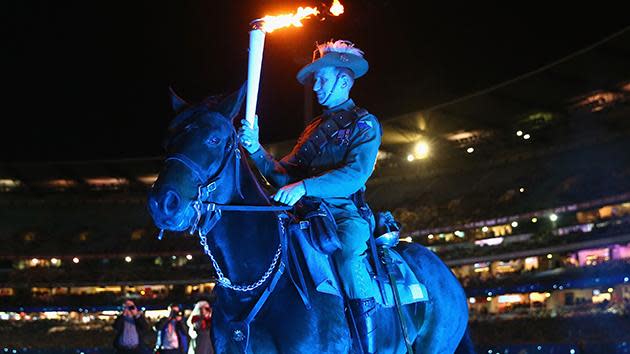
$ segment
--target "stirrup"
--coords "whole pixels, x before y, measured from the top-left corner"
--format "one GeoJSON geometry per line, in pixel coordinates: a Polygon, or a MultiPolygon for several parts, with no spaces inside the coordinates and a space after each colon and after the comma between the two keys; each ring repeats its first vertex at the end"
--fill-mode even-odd
{"type": "Polygon", "coordinates": [[[391,248],[395,247],[399,242],[399,231],[391,231],[383,234],[376,238],[375,241],[376,246],[380,248],[380,247],[391,248]]]}
{"type": "Polygon", "coordinates": [[[376,220],[376,231],[375,235],[379,235],[375,240],[376,246],[380,248],[391,248],[397,245],[399,241],[399,236],[401,228],[400,224],[397,222],[391,212],[386,211],[384,212],[380,212],[377,214],[378,218],[376,220]]]}

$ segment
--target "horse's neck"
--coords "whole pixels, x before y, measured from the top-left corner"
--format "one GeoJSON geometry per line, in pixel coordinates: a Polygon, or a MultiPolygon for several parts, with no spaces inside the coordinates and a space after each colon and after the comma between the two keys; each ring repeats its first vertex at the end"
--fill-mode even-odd
{"type": "MultiPolygon", "coordinates": [[[[247,205],[269,205],[270,202],[244,158],[237,160],[240,180],[237,183],[239,184],[247,205]]],[[[233,194],[234,198],[240,198],[240,196],[233,194]]]]}
{"type": "MultiPolygon", "coordinates": [[[[213,243],[226,276],[238,284],[255,282],[264,272],[268,266],[279,243],[278,220],[274,212],[228,212],[223,213],[221,220],[212,232],[213,243]]],[[[269,205],[269,202],[245,161],[236,160],[239,179],[239,183],[244,199],[241,198],[235,185],[233,186],[230,204],[237,205],[269,205]]]]}
{"type": "MultiPolygon", "coordinates": [[[[256,205],[261,206],[270,205],[270,201],[266,196],[244,158],[240,157],[238,158],[230,158],[222,172],[222,174],[219,179],[219,184],[217,189],[211,198],[221,204],[238,205],[256,205]]],[[[241,156],[240,153],[234,156],[241,156]]]]}

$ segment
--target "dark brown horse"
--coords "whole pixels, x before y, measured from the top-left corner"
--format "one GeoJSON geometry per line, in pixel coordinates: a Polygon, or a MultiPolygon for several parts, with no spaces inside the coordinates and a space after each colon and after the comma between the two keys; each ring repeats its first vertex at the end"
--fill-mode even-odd
{"type": "MultiPolygon", "coordinates": [[[[312,307],[307,309],[293,285],[284,272],[282,212],[268,208],[271,204],[256,178],[241,155],[233,122],[240,109],[244,94],[242,90],[219,102],[208,101],[190,106],[173,94],[173,105],[177,114],[170,127],[166,158],[163,168],[149,195],[148,206],[157,227],[161,229],[192,232],[201,227],[202,246],[216,269],[219,281],[214,293],[218,296],[213,313],[213,338],[218,353],[237,353],[245,350],[252,353],[350,353],[355,351],[346,319],[342,300],[335,296],[315,292],[311,283],[307,285],[312,307]],[[259,310],[244,333],[232,326],[250,313],[259,304],[259,310]],[[260,210],[241,206],[264,206],[260,210]],[[218,206],[226,207],[217,214],[218,206]],[[261,303],[260,298],[268,295],[261,303]]],[[[419,244],[405,244],[396,247],[428,291],[429,301],[404,306],[403,311],[416,353],[454,353],[466,331],[468,316],[465,294],[453,274],[435,254],[419,244]]],[[[404,353],[406,349],[394,309],[382,309],[378,315],[379,330],[378,339],[379,353],[404,353]]],[[[472,346],[468,342],[457,351],[470,352],[472,346]]]]}

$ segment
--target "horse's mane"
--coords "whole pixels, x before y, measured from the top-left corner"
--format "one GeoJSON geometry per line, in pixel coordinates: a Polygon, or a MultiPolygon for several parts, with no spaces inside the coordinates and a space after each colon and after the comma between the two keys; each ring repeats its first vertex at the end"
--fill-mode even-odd
{"type": "MultiPolygon", "coordinates": [[[[242,161],[242,164],[246,173],[249,178],[253,183],[256,192],[265,200],[266,204],[271,205],[271,201],[269,197],[271,193],[271,186],[264,178],[260,172],[254,172],[251,165],[250,161],[247,159],[243,159],[246,161],[242,161]]],[[[241,155],[245,156],[246,152],[241,149],[241,155]]]]}

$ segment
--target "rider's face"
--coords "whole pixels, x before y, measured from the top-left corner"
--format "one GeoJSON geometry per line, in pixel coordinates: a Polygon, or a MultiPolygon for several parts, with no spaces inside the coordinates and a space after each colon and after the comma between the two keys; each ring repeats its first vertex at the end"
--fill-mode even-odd
{"type": "Polygon", "coordinates": [[[313,91],[316,93],[318,101],[321,105],[328,107],[332,107],[341,103],[347,99],[348,92],[342,86],[340,82],[337,82],[337,76],[339,75],[343,76],[335,67],[324,67],[314,73],[313,91]],[[338,85],[335,85],[336,81],[338,85]]]}

